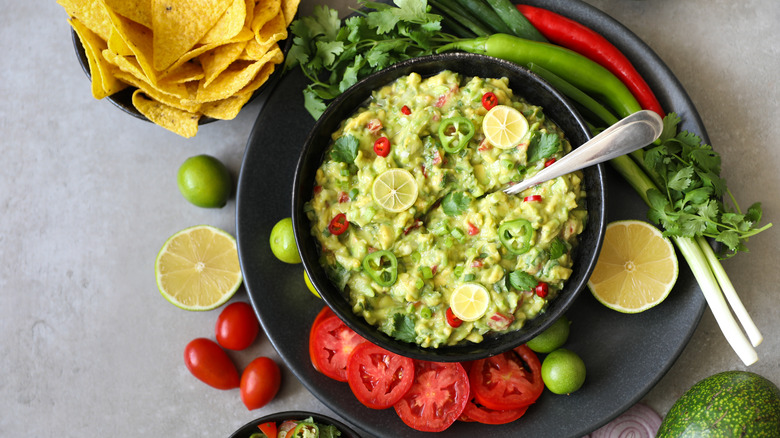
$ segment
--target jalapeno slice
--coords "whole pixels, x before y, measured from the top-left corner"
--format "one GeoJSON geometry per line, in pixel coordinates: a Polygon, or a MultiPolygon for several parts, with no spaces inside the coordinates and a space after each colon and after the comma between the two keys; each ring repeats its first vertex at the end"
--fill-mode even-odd
{"type": "Polygon", "coordinates": [[[303,438],[304,436],[317,437],[319,436],[319,429],[317,425],[313,423],[309,422],[301,422],[292,430],[292,438],[303,438]]]}
{"type": "Polygon", "coordinates": [[[530,222],[525,219],[518,219],[503,223],[499,227],[498,232],[499,240],[510,253],[517,255],[525,253],[530,250],[534,236],[534,230],[530,222]]]}
{"type": "Polygon", "coordinates": [[[475,127],[471,121],[464,117],[454,117],[442,120],[439,126],[438,133],[439,138],[445,151],[452,153],[458,152],[465,147],[473,136],[475,131],[475,127]]]}
{"type": "Polygon", "coordinates": [[[365,256],[362,262],[362,266],[364,270],[375,282],[381,286],[386,287],[392,286],[396,282],[397,276],[397,266],[398,264],[396,256],[391,252],[387,250],[379,250],[371,253],[365,256]]]}

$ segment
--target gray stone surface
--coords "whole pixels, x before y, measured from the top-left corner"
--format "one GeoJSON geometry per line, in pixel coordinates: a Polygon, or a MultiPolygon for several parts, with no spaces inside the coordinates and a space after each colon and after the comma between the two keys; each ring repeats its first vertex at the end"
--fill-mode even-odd
{"type": "MultiPolygon", "coordinates": [[[[235,232],[235,201],[220,210],[201,209],[188,204],[178,192],[174,178],[179,164],[192,155],[207,153],[222,159],[237,176],[248,135],[262,102],[252,102],[235,120],[207,125],[190,141],[121,113],[106,101],[95,101],[74,55],[65,12],[55,2],[1,1],[0,36],[4,53],[0,75],[0,321],[0,437],[57,435],[67,437],[228,436],[235,428],[263,414],[292,409],[332,412],[311,396],[283,365],[284,384],[276,400],[260,410],[248,412],[236,391],[214,391],[192,377],[183,364],[182,351],[189,339],[212,336],[217,312],[191,313],[170,305],[157,293],[152,261],[167,236],[187,226],[206,223],[235,232]]],[[[589,0],[591,4],[613,16],[647,42],[678,77],[699,110],[713,144],[723,157],[723,173],[734,195],[745,205],[762,200],[766,219],[777,222],[780,215],[778,73],[780,69],[780,4],[774,0],[589,0]]],[[[642,400],[663,415],[686,389],[702,378],[721,371],[749,369],[780,384],[780,331],[778,250],[780,238],[776,227],[750,242],[750,251],[724,264],[766,340],[758,348],[760,362],[746,368],[728,346],[708,309],[684,353],[662,380],[642,400]]],[[[247,351],[230,354],[240,368],[260,354],[278,358],[268,340],[263,337],[247,351]]],[[[310,11],[313,3],[303,2],[302,13],[310,11]]],[[[344,7],[352,2],[333,0],[333,5],[344,7]]],[[[241,290],[234,299],[247,299],[241,290]]]]}

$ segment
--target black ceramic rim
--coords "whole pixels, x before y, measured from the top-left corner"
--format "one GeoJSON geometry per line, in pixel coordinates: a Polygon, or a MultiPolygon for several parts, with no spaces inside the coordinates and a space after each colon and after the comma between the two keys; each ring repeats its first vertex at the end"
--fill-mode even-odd
{"type": "Polygon", "coordinates": [[[353,312],[347,299],[331,282],[318,262],[319,256],[315,240],[310,233],[310,223],[304,212],[304,203],[310,200],[316,172],[331,141],[330,137],[344,118],[353,112],[370,97],[372,92],[398,78],[415,72],[424,77],[431,76],[447,69],[460,73],[464,76],[509,77],[509,86],[516,96],[524,97],[529,103],[541,106],[546,116],[554,121],[562,129],[575,149],[590,137],[587,126],[573,105],[555,89],[530,71],[513,63],[487,56],[468,53],[453,52],[416,58],[397,63],[382,71],[366,77],[331,102],[308,135],[298,161],[293,185],[292,218],[296,239],[303,263],[312,283],[329,306],[348,326],[367,339],[395,353],[417,359],[444,362],[458,362],[483,358],[504,352],[525,343],[555,322],[567,309],[585,287],[596,262],[603,238],[606,212],[606,192],[601,165],[586,169],[584,181],[589,213],[585,228],[580,236],[580,244],[575,251],[573,272],[560,294],[549,303],[546,310],[519,330],[507,333],[486,335],[481,343],[462,342],[456,345],[430,348],[400,341],[385,334],[353,312]]]}

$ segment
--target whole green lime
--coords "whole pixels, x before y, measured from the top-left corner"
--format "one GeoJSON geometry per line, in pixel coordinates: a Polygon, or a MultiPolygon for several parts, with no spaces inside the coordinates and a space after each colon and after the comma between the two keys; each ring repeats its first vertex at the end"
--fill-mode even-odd
{"type": "Polygon", "coordinates": [[[294,235],[292,221],[289,216],[276,223],[272,229],[270,236],[270,246],[273,253],[278,259],[286,263],[294,264],[301,263],[301,260],[295,240],[294,235]]]}
{"type": "Polygon", "coordinates": [[[548,390],[556,394],[569,394],[581,388],[585,380],[586,374],[586,369],[583,360],[574,352],[563,348],[559,348],[546,356],[542,364],[541,371],[543,381],[548,390]]]}
{"type": "Polygon", "coordinates": [[[562,316],[548,328],[525,344],[532,350],[538,353],[549,353],[563,346],[568,338],[570,330],[570,321],[564,316],[562,316]]]}
{"type": "Polygon", "coordinates": [[[232,192],[233,184],[231,175],[225,165],[213,156],[203,154],[191,157],[184,161],[178,170],[177,179],[178,188],[185,199],[197,206],[207,208],[220,208],[225,206],[232,192]]]}

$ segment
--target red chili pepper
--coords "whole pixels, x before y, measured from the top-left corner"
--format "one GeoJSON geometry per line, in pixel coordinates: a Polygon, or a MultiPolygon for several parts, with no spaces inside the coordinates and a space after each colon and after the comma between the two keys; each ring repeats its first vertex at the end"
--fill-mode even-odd
{"type": "Polygon", "coordinates": [[[373,148],[374,152],[379,156],[383,157],[387,157],[390,153],[391,147],[389,139],[386,137],[381,137],[375,141],[373,148]]]}
{"type": "Polygon", "coordinates": [[[479,234],[480,230],[479,228],[472,224],[473,223],[468,222],[468,231],[467,231],[470,236],[473,236],[479,234]]]}
{"type": "Polygon", "coordinates": [[[555,157],[551,158],[544,163],[544,167],[548,167],[554,163],[555,163],[556,159],[557,158],[553,158],[555,157]]]}
{"type": "Polygon", "coordinates": [[[328,226],[328,229],[332,235],[339,235],[343,233],[347,230],[349,226],[349,222],[346,217],[345,213],[338,213],[332,220],[328,226]]]}
{"type": "Polygon", "coordinates": [[[339,196],[338,202],[340,203],[344,203],[350,200],[349,196],[346,192],[342,191],[339,196]]]}
{"type": "Polygon", "coordinates": [[[376,119],[371,119],[367,124],[367,128],[371,133],[375,133],[382,129],[383,127],[381,120],[374,118],[376,119]]]}
{"type": "Polygon", "coordinates": [[[489,110],[496,106],[498,103],[498,99],[496,95],[492,92],[488,92],[484,94],[483,94],[481,102],[482,102],[482,106],[487,110],[489,110]]]}
{"type": "Polygon", "coordinates": [[[537,202],[542,200],[542,196],[537,194],[538,195],[530,195],[525,197],[524,200],[526,202],[537,202]]]}
{"type": "Polygon", "coordinates": [[[411,113],[411,112],[410,108],[406,105],[405,105],[401,108],[401,112],[405,115],[410,115],[411,113]]]}
{"type": "Polygon", "coordinates": [[[658,113],[661,117],[665,116],[663,109],[647,83],[636,70],[626,56],[604,37],[593,30],[573,20],[545,9],[518,4],[517,8],[549,41],[572,50],[600,64],[621,79],[644,109],[648,109],[658,113]]]}
{"type": "Polygon", "coordinates": [[[536,295],[540,297],[540,298],[544,298],[548,295],[549,288],[548,284],[544,282],[539,282],[534,291],[535,291],[536,295]]]}
{"type": "Polygon", "coordinates": [[[451,308],[448,307],[446,311],[446,318],[447,322],[451,327],[455,328],[459,327],[462,323],[463,321],[461,320],[456,316],[454,314],[451,309],[451,308]]]}

